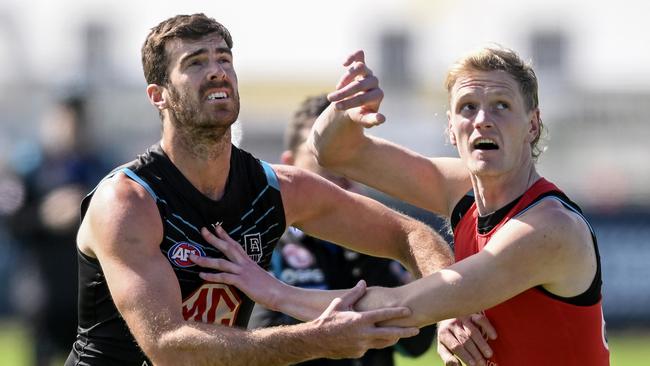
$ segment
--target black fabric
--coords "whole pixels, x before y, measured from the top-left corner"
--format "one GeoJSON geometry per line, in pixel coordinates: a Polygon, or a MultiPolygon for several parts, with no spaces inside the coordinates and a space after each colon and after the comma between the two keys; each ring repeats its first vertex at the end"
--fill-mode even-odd
{"type": "MultiPolygon", "coordinates": [[[[328,242],[311,237],[294,228],[289,228],[276,248],[271,267],[275,276],[282,281],[296,287],[315,289],[345,289],[353,287],[359,280],[364,279],[369,286],[395,287],[404,284],[407,272],[397,261],[370,256],[348,250],[328,242]]],[[[368,350],[364,356],[358,359],[344,359],[340,360],[318,359],[296,364],[303,366],[394,366],[393,354],[396,350],[410,356],[419,356],[431,347],[435,333],[435,325],[422,328],[417,336],[402,339],[393,347],[368,350]]],[[[297,324],[299,321],[285,314],[258,307],[250,324],[252,328],[297,324]]]]}
{"type": "Polygon", "coordinates": [[[450,218],[450,222],[452,230],[453,231],[462,218],[467,212],[474,202],[474,196],[468,193],[460,199],[460,200],[456,205],[453,210],[450,218]]]}
{"type": "Polygon", "coordinates": [[[495,226],[499,224],[502,220],[518,202],[523,196],[522,195],[503,207],[490,214],[483,216],[478,216],[477,221],[477,232],[480,234],[485,234],[491,231],[495,226]]]}
{"type": "MultiPolygon", "coordinates": [[[[194,248],[211,257],[224,257],[222,253],[204,241],[199,232],[200,228],[219,223],[234,240],[240,242],[249,255],[264,268],[268,268],[273,249],[285,228],[285,215],[275,174],[264,168],[264,164],[248,153],[233,146],[230,163],[230,170],[223,197],[217,201],[208,198],[195,188],[169,160],[159,145],[155,145],[137,159],[115,170],[112,174],[123,172],[147,189],[156,200],[164,230],[163,240],[160,244],[160,250],[168,259],[178,281],[169,286],[179,285],[185,302],[191,295],[201,296],[204,292],[195,293],[205,282],[198,277],[198,267],[184,262],[177,254],[182,247],[194,248]]],[[[151,364],[143,355],[115,307],[100,265],[96,259],[88,257],[79,252],[79,320],[77,340],[65,365],[128,365],[141,366],[145,362],[151,364]]],[[[234,320],[234,326],[246,327],[254,304],[244,293],[232,288],[242,302],[234,320]]],[[[83,216],[94,193],[90,193],[82,203],[83,216]]]]}

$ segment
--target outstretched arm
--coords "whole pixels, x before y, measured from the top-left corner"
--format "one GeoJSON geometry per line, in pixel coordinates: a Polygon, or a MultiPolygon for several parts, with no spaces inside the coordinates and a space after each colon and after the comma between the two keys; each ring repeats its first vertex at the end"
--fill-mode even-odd
{"type": "MultiPolygon", "coordinates": [[[[312,236],[334,242],[359,252],[371,255],[396,259],[417,277],[428,275],[451,264],[453,260],[450,248],[443,238],[423,223],[398,213],[367,197],[346,191],[317,175],[294,167],[277,165],[275,169],[280,185],[287,222],[312,236]]],[[[212,281],[232,284],[268,308],[288,314],[298,319],[314,319],[340,292],[311,292],[288,286],[277,281],[256,266],[241,250],[236,242],[232,242],[221,230],[216,231],[220,239],[203,230],[204,237],[226,255],[230,254],[229,259],[240,267],[234,267],[225,260],[210,260],[197,258],[197,264],[240,275],[244,278],[230,276],[226,273],[216,274],[204,278],[212,281]],[[255,284],[251,288],[248,283],[255,284]]]]}
{"type": "Polygon", "coordinates": [[[156,365],[284,365],[319,357],[341,358],[359,356],[368,348],[384,347],[396,342],[398,338],[415,334],[417,329],[386,327],[376,327],[374,323],[409,314],[408,309],[401,308],[364,312],[352,312],[352,306],[365,290],[363,285],[331,302],[324,313],[313,321],[293,326],[248,331],[219,325],[185,321],[182,315],[181,292],[170,265],[160,251],[159,244],[162,238],[162,226],[155,203],[142,187],[120,174],[101,184],[93,197],[79,233],[79,247],[82,252],[99,259],[115,304],[141,348],[156,365]]]}
{"type": "MultiPolygon", "coordinates": [[[[584,292],[589,286],[595,274],[595,255],[591,238],[584,222],[563,208],[559,203],[551,201],[540,203],[515,220],[511,220],[496,233],[485,248],[476,254],[428,276],[396,288],[373,287],[368,289],[367,294],[354,306],[359,309],[372,309],[387,306],[407,306],[413,311],[411,316],[389,321],[390,324],[419,327],[447,319],[478,312],[491,307],[529,289],[540,285],[561,296],[570,297],[584,292]]],[[[268,274],[248,270],[253,262],[247,257],[241,248],[221,231],[218,238],[211,236],[208,241],[224,252],[233,263],[231,268],[206,262],[198,264],[230,272],[207,275],[212,279],[235,285],[250,296],[271,308],[301,319],[309,319],[337,292],[297,289],[281,283],[268,274]],[[241,256],[232,255],[235,250],[241,251],[241,256]]]]}
{"type": "Polygon", "coordinates": [[[363,130],[384,122],[386,118],[378,111],[383,97],[383,92],[380,88],[378,79],[366,65],[363,51],[357,51],[348,58],[344,64],[347,68],[336,88],[327,98],[333,103],[319,116],[314,125],[307,144],[316,156],[320,164],[332,170],[384,192],[401,200],[444,216],[449,216],[452,207],[471,187],[468,173],[462,162],[455,158],[428,158],[386,140],[365,134],[363,130]]]}
{"type": "Polygon", "coordinates": [[[370,198],[344,190],[316,174],[290,166],[274,165],[280,185],[287,223],[312,236],[336,243],[361,253],[398,260],[416,277],[425,276],[454,262],[450,248],[443,238],[426,225],[414,219],[399,213],[370,198]]]}

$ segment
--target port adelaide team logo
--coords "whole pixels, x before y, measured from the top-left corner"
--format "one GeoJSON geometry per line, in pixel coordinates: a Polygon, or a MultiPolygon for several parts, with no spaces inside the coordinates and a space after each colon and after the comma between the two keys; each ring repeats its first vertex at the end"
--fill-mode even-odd
{"type": "Polygon", "coordinates": [[[201,247],[195,244],[187,242],[180,242],[172,246],[168,252],[168,257],[172,263],[179,267],[185,268],[186,267],[190,267],[196,265],[189,258],[190,254],[194,254],[198,256],[205,256],[205,253],[201,247]]]}
{"type": "Polygon", "coordinates": [[[244,244],[244,248],[248,256],[254,261],[258,263],[261,260],[263,253],[261,235],[259,232],[254,234],[248,234],[243,237],[244,244]]]}

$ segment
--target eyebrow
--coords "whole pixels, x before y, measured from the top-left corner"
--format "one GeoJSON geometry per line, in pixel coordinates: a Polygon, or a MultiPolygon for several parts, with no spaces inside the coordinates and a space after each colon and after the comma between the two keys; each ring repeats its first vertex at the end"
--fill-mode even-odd
{"type": "MultiPolygon", "coordinates": [[[[188,60],[196,56],[206,53],[208,53],[208,49],[206,48],[200,48],[182,57],[179,64],[183,64],[188,60]]],[[[220,54],[224,54],[224,53],[229,55],[232,56],[232,52],[230,48],[224,47],[219,47],[215,49],[216,53],[220,54]]]]}
{"type": "MultiPolygon", "coordinates": [[[[500,97],[500,96],[513,98],[514,96],[515,98],[516,93],[508,87],[499,87],[497,88],[492,88],[486,93],[489,95],[500,97]]],[[[474,91],[464,91],[461,95],[455,98],[459,100],[462,99],[466,97],[471,97],[474,93],[474,91]]]]}

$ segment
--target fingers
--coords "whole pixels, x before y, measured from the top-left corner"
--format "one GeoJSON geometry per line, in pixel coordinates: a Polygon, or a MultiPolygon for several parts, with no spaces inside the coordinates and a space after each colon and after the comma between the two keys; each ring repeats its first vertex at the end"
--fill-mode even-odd
{"type": "Polygon", "coordinates": [[[406,307],[392,307],[390,308],[383,308],[371,310],[366,311],[362,313],[364,318],[371,323],[378,323],[389,320],[406,317],[411,315],[411,310],[406,307]]]}
{"type": "Polygon", "coordinates": [[[443,361],[445,365],[446,366],[462,366],[460,360],[453,355],[446,347],[439,342],[438,341],[437,350],[437,351],[439,355],[443,361]]]}
{"type": "Polygon", "coordinates": [[[248,257],[241,246],[227,235],[222,227],[217,226],[215,231],[218,236],[214,235],[205,227],[200,230],[203,237],[207,242],[226,255],[227,258],[233,261],[238,262],[244,260],[248,257]]]}
{"type": "Polygon", "coordinates": [[[343,87],[356,80],[360,80],[374,76],[372,72],[364,62],[360,62],[356,61],[351,64],[346,70],[346,71],[339,80],[336,86],[336,89],[339,89],[343,87]]]}
{"type": "Polygon", "coordinates": [[[358,50],[348,56],[348,58],[344,61],[343,66],[349,66],[351,63],[356,61],[365,62],[365,55],[363,50],[358,50]]]}
{"type": "Polygon", "coordinates": [[[371,127],[379,125],[385,122],[386,118],[385,117],[382,113],[366,113],[368,114],[363,114],[360,120],[358,121],[362,126],[367,127],[371,127]]]}
{"type": "Polygon", "coordinates": [[[365,126],[370,127],[383,123],[385,120],[385,116],[377,111],[379,105],[384,95],[382,89],[376,88],[355,95],[339,101],[333,102],[336,109],[341,110],[346,110],[359,107],[361,116],[358,122],[365,126]]]}
{"type": "MultiPolygon", "coordinates": [[[[437,351],[442,352],[441,356],[447,352],[452,354],[458,359],[467,365],[486,365],[481,353],[475,345],[471,337],[467,332],[460,320],[455,320],[451,322],[440,323],[438,331],[438,342],[444,349],[440,347],[437,351]]],[[[448,357],[442,359],[450,365],[456,364],[448,357]]]]}
{"type": "Polygon", "coordinates": [[[483,314],[479,313],[480,314],[474,314],[471,316],[471,320],[480,327],[482,334],[488,338],[488,339],[493,340],[497,338],[497,334],[496,330],[487,317],[483,314]]]}
{"type": "Polygon", "coordinates": [[[456,335],[460,343],[455,347],[451,349],[459,358],[469,365],[477,365],[481,366],[485,365],[485,360],[479,348],[475,342],[477,341],[476,334],[484,344],[485,341],[475,327],[473,332],[467,328],[465,328],[465,333],[461,333],[456,335]]]}
{"type": "Polygon", "coordinates": [[[234,263],[224,259],[220,258],[214,258],[198,256],[192,253],[189,257],[190,260],[201,267],[208,268],[230,273],[237,274],[241,273],[241,267],[234,263]]]}
{"type": "Polygon", "coordinates": [[[377,77],[373,76],[367,76],[366,78],[355,80],[339,88],[333,92],[329,93],[327,97],[330,102],[337,102],[342,100],[347,97],[352,96],[360,92],[377,89],[379,86],[379,81],[377,77]]]}
{"type": "Polygon", "coordinates": [[[206,281],[210,282],[217,283],[232,285],[236,287],[241,289],[241,285],[239,281],[239,277],[238,276],[223,272],[217,273],[213,273],[201,272],[198,276],[206,281]]]}
{"type": "Polygon", "coordinates": [[[354,304],[365,294],[366,288],[366,284],[364,280],[360,280],[355,286],[344,294],[340,299],[340,305],[337,309],[352,309],[354,304]]]}
{"type": "Polygon", "coordinates": [[[376,328],[371,328],[366,331],[366,336],[370,338],[366,342],[367,346],[363,348],[369,348],[380,349],[394,345],[402,338],[407,338],[415,336],[419,333],[419,329],[414,327],[407,328],[393,327],[374,327],[376,328]]]}
{"type": "Polygon", "coordinates": [[[407,338],[412,337],[420,333],[418,327],[377,327],[372,330],[372,334],[376,337],[384,339],[389,340],[395,339],[395,343],[400,338],[407,338]]]}
{"type": "Polygon", "coordinates": [[[483,361],[483,357],[488,358],[492,356],[492,351],[486,340],[480,330],[474,326],[472,322],[463,322],[463,326],[467,335],[472,339],[466,342],[466,347],[472,355],[474,359],[480,362],[483,361]]]}

